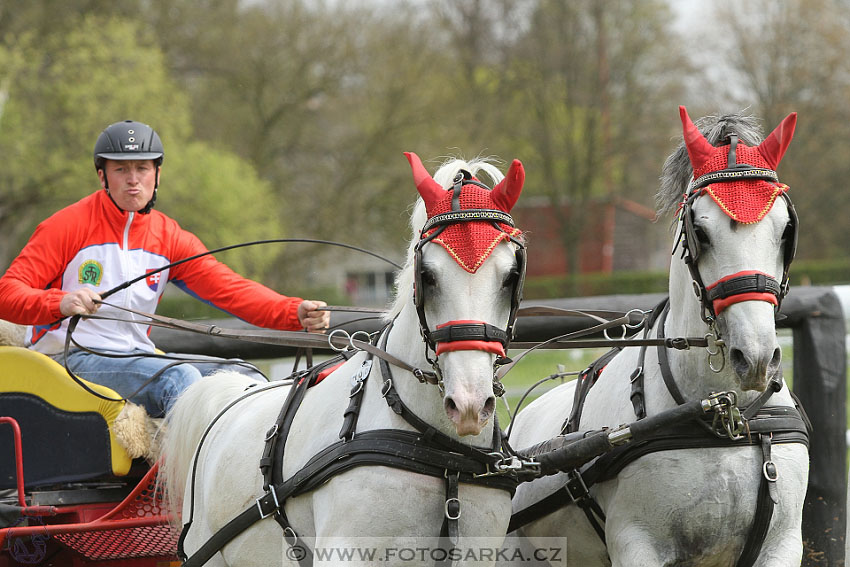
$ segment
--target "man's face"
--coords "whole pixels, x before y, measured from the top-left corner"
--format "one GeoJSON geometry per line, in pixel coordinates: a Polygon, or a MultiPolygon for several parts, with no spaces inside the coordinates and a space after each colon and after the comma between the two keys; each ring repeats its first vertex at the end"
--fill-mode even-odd
{"type": "Polygon", "coordinates": [[[153,160],[107,160],[103,169],[98,171],[102,187],[106,187],[104,173],[108,179],[108,190],[114,201],[123,211],[136,212],[144,208],[151,199],[155,190],[156,178],[156,169],[153,160]]]}

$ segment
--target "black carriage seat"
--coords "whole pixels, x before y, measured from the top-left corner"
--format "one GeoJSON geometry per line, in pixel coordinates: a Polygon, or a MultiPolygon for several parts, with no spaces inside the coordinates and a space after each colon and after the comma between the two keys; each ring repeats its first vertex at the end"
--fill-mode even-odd
{"type": "MultiPolygon", "coordinates": [[[[104,400],[86,391],[70,377],[59,363],[40,353],[24,348],[12,346],[0,346],[0,415],[14,418],[19,424],[22,435],[24,479],[26,488],[61,484],[103,478],[125,477],[130,472],[133,461],[117,440],[111,428],[126,402],[104,400]]],[[[0,424],[0,489],[12,489],[16,487],[16,470],[12,427],[0,424]]],[[[119,399],[120,395],[106,387],[86,382],[94,390],[108,397],[119,399]]]]}

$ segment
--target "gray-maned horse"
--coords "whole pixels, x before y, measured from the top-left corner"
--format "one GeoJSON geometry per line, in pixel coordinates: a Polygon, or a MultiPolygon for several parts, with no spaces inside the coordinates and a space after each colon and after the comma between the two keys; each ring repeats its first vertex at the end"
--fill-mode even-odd
{"type": "MultiPolygon", "coordinates": [[[[790,440],[751,433],[753,444],[665,450],[639,456],[607,481],[603,478],[589,490],[604,514],[604,543],[579,507],[569,504],[520,528],[514,534],[532,539],[567,535],[568,565],[613,565],[617,567],[668,566],[737,566],[754,523],[760,489],[765,485],[776,502],[761,548],[750,547],[757,566],[799,566],[802,554],[801,519],[809,466],[805,429],[781,375],[779,346],[774,323],[778,303],[786,292],[787,271],[796,243],[796,216],[786,195],[787,187],[776,180],[775,170],[792,136],[797,115],[790,115],[762,144],[756,119],[739,114],[703,118],[700,132],[680,106],[685,140],[664,164],[658,200],[661,213],[678,212],[676,244],[670,270],[668,311],[655,321],[650,337],[702,337],[716,332],[725,346],[710,358],[705,349],[671,350],[647,348],[642,362],[640,348],[623,349],[606,365],[586,397],[576,429],[591,430],[633,422],[642,405],[650,416],[683,402],[705,398],[712,392],[733,390],[741,407],[756,402],[774,380],[784,386],[767,399],[765,412],[795,413],[790,440]],[[667,385],[661,369],[669,369],[667,385]],[[707,299],[702,303],[695,288],[707,299]]],[[[516,416],[510,440],[512,447],[527,447],[558,435],[572,411],[577,380],[543,395],[516,416]]],[[[521,511],[563,488],[568,479],[565,473],[521,485],[514,499],[514,511],[521,511]]]]}
{"type": "MultiPolygon", "coordinates": [[[[339,443],[355,382],[365,377],[356,430],[347,442],[355,446],[364,435],[378,430],[417,431],[397,410],[401,401],[431,428],[406,449],[411,452],[428,450],[428,441],[443,435],[458,445],[478,447],[484,455],[495,449],[493,365],[507,342],[521,287],[523,237],[507,215],[521,193],[524,176],[522,165],[514,160],[506,177],[486,161],[449,161],[431,178],[416,155],[408,155],[421,197],[411,216],[412,235],[406,265],[397,278],[398,295],[388,317],[393,323],[380,345],[409,368],[382,368],[383,360],[374,359],[370,370],[363,364],[371,355],[361,351],[306,392],[289,429],[283,456],[281,479],[290,479],[322,450],[339,443]],[[439,380],[436,385],[423,383],[410,368],[431,370],[432,362],[439,380]],[[473,332],[468,341],[452,340],[450,330],[458,324],[473,332]],[[484,172],[497,185],[490,191],[471,176],[484,172]],[[435,341],[427,346],[422,330],[435,341]],[[396,400],[388,407],[390,392],[396,400]]],[[[449,463],[434,476],[394,467],[369,464],[346,469],[309,491],[286,499],[283,508],[292,530],[314,550],[324,549],[324,556],[314,555],[314,565],[345,564],[344,553],[356,564],[364,564],[359,552],[390,558],[402,546],[417,542],[428,545],[437,539],[447,516],[452,515],[458,522],[459,549],[479,541],[502,543],[511,510],[510,491],[470,482],[449,463]],[[459,474],[458,497],[447,497],[448,482],[459,474]]],[[[207,433],[194,466],[196,450],[206,428],[223,407],[243,395],[250,382],[237,374],[218,374],[188,388],[168,415],[164,446],[164,470],[169,497],[184,504],[174,512],[193,522],[184,543],[189,556],[221,528],[266,493],[258,466],[264,450],[264,437],[276,420],[291,387],[264,386],[223,413],[207,433]]],[[[211,558],[210,565],[248,566],[297,565],[292,531],[285,534],[271,515],[251,525],[211,558]]],[[[434,565],[432,554],[425,553],[421,561],[415,558],[404,565],[434,565]]]]}

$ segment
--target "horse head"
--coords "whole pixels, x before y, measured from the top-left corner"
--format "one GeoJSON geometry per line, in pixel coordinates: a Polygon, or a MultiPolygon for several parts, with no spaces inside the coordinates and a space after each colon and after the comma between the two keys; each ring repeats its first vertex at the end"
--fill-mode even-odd
{"type": "Polygon", "coordinates": [[[496,168],[482,161],[466,162],[455,160],[444,165],[431,177],[416,154],[407,153],[420,199],[411,220],[413,234],[406,267],[399,279],[398,288],[401,295],[406,286],[412,285],[413,293],[406,302],[410,312],[414,311],[425,343],[424,355],[439,376],[445,415],[454,425],[458,436],[478,435],[495,412],[494,365],[503,356],[511,336],[521,293],[524,271],[524,246],[521,232],[515,227],[509,213],[523,189],[524,171],[520,162],[515,160],[504,178],[496,168]],[[491,190],[473,176],[481,170],[498,183],[491,190]]]}
{"type": "Polygon", "coordinates": [[[775,315],[788,289],[788,269],[794,254],[797,227],[796,216],[787,193],[788,186],[779,182],[775,171],[793,136],[796,114],[791,114],[760,144],[757,127],[745,117],[726,116],[706,124],[707,136],[692,122],[684,107],[679,108],[685,136],[683,146],[693,173],[680,203],[677,246],[682,246],[682,263],[674,263],[670,273],[678,272],[679,277],[671,277],[671,302],[675,295],[685,302],[686,288],[696,291],[690,298],[691,314],[696,313],[724,342],[730,366],[742,390],[764,391],[770,379],[780,370],[781,353],[775,333],[775,315]]]}

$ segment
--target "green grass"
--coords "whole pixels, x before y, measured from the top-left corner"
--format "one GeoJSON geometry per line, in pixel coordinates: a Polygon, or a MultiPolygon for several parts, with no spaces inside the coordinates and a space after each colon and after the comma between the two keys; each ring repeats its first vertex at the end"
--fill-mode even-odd
{"type": "MultiPolygon", "coordinates": [[[[505,398],[510,406],[512,415],[516,410],[517,405],[524,394],[530,387],[540,380],[553,375],[568,373],[566,377],[558,377],[541,384],[530,393],[523,402],[524,407],[541,395],[564,382],[575,379],[575,374],[584,369],[597,358],[605,353],[608,349],[591,349],[549,350],[533,351],[521,359],[504,378],[503,383],[506,390],[505,398]]],[[[499,400],[496,405],[500,425],[505,428],[511,420],[503,401],[499,400]]],[[[509,352],[513,356],[517,356],[520,352],[509,352]]]]}

